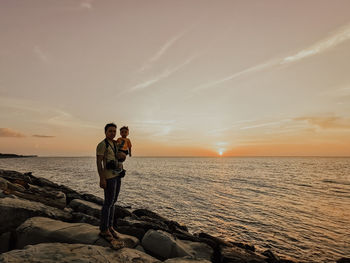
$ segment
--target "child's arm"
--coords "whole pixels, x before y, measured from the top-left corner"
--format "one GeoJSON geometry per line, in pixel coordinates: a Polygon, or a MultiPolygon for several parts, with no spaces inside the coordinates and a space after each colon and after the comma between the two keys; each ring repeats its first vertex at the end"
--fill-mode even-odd
{"type": "Polygon", "coordinates": [[[129,148],[129,155],[131,158],[132,154],[131,156],[131,151],[132,145],[130,139],[128,140],[129,148]]]}

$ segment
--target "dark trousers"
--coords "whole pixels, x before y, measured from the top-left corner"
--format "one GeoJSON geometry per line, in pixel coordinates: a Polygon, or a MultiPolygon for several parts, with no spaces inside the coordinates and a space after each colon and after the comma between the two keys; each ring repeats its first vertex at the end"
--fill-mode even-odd
{"type": "Polygon", "coordinates": [[[100,230],[105,232],[108,228],[113,227],[114,217],[115,206],[114,205],[116,202],[120,191],[121,183],[121,178],[117,176],[118,177],[110,178],[112,179],[107,179],[106,189],[104,189],[104,203],[102,207],[101,215],[100,230]]]}

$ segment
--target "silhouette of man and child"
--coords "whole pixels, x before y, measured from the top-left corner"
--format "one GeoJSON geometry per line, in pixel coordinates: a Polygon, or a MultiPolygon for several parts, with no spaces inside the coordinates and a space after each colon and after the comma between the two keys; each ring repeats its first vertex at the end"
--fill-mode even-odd
{"type": "Polygon", "coordinates": [[[123,163],[126,159],[127,155],[131,156],[131,149],[132,145],[130,139],[126,137],[129,135],[129,130],[127,126],[120,127],[120,136],[116,141],[114,139],[116,135],[117,125],[113,123],[106,124],[104,129],[105,133],[105,139],[98,144],[96,150],[96,154],[97,168],[100,180],[100,187],[104,189],[104,203],[101,210],[100,233],[99,235],[111,243],[111,246],[116,249],[120,248],[124,246],[123,242],[119,240],[119,237],[118,233],[114,227],[114,214],[115,206],[120,190],[121,184],[121,180],[125,175],[125,169],[123,169],[123,163]]]}

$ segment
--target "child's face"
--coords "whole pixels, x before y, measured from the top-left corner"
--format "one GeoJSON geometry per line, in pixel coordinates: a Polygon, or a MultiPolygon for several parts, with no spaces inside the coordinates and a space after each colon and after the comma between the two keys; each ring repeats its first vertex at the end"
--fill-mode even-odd
{"type": "Polygon", "coordinates": [[[124,129],[123,128],[120,132],[120,136],[121,134],[122,138],[126,138],[128,136],[129,132],[128,130],[124,129]]]}

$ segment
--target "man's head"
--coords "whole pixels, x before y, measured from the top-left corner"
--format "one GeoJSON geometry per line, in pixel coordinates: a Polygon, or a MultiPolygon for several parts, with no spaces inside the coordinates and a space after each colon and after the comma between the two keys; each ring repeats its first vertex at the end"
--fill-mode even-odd
{"type": "Polygon", "coordinates": [[[116,133],[117,125],[113,123],[108,123],[107,125],[106,123],[104,130],[105,128],[105,134],[107,139],[113,140],[116,135],[116,133]]]}
{"type": "Polygon", "coordinates": [[[123,137],[121,138],[126,138],[129,134],[129,130],[127,126],[124,126],[120,128],[120,135],[123,137]]]}

